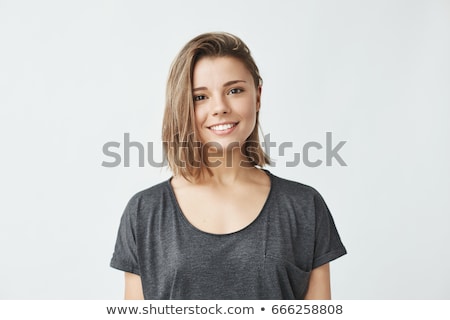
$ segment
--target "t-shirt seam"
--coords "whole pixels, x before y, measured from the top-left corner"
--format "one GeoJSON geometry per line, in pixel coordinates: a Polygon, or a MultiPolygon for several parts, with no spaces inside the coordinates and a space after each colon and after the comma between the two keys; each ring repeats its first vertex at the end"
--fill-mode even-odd
{"type": "Polygon", "coordinates": [[[314,260],[312,268],[314,268],[313,269],[332,261],[346,254],[347,253],[345,247],[342,246],[326,253],[327,254],[322,255],[314,260]]]}
{"type": "Polygon", "coordinates": [[[110,266],[113,268],[127,272],[133,273],[139,275],[140,275],[139,268],[137,267],[132,263],[127,262],[123,260],[118,260],[114,258],[113,258],[110,263],[110,266]]]}

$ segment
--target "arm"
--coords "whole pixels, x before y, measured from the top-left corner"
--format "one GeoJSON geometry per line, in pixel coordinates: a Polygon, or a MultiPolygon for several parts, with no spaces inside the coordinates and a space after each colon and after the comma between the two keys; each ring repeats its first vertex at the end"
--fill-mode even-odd
{"type": "Polygon", "coordinates": [[[125,272],[125,300],[144,300],[144,298],[141,280],[140,276],[132,273],[125,272]]]}
{"type": "Polygon", "coordinates": [[[316,268],[311,271],[310,279],[308,288],[304,300],[331,300],[330,272],[329,263],[323,265],[316,268]]]}

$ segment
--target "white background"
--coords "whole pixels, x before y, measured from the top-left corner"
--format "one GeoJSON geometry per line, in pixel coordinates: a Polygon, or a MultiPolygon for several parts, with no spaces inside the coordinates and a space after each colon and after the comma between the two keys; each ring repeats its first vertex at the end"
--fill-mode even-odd
{"type": "MultiPolygon", "coordinates": [[[[171,61],[186,42],[198,34],[209,31],[228,31],[241,37],[250,47],[264,79],[261,119],[264,134],[270,133],[272,142],[293,142],[293,150],[283,157],[271,150],[276,165],[270,169],[274,174],[314,186],[325,198],[349,253],[332,263],[332,290],[334,299],[450,299],[450,178],[450,89],[450,1],[356,1],[235,1],[0,1],[0,131],[1,141],[0,192],[0,299],[121,299],[123,295],[123,273],[109,267],[119,221],[126,203],[133,194],[169,177],[167,169],[139,166],[136,152],[130,167],[104,168],[101,161],[112,161],[103,154],[102,146],[109,141],[123,142],[124,133],[129,133],[132,140],[144,143],[152,141],[155,160],[161,159],[160,136],[166,78],[171,61]],[[334,161],[332,166],[308,167],[303,164],[288,169],[284,163],[307,142],[316,141],[325,146],[325,132],[332,132],[334,146],[340,141],[348,141],[339,153],[348,165],[344,168],[334,161]]],[[[311,152],[311,159],[326,159],[323,149],[311,152]]]]}

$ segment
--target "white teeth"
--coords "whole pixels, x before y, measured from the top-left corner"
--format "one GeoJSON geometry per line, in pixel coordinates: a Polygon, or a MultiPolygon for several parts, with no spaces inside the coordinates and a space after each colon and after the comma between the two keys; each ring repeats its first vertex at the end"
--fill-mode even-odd
{"type": "Polygon", "coordinates": [[[224,124],[220,125],[212,126],[209,128],[216,131],[223,131],[231,128],[235,126],[235,124],[224,124]]]}

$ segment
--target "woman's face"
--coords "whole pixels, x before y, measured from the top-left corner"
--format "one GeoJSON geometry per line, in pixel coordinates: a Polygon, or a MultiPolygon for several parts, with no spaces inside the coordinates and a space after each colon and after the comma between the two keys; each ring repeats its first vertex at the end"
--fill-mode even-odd
{"type": "Polygon", "coordinates": [[[237,148],[236,141],[240,148],[252,132],[256,124],[256,115],[260,105],[261,88],[256,88],[251,74],[242,62],[237,58],[226,56],[224,57],[203,57],[196,63],[193,73],[193,92],[196,124],[202,143],[212,143],[217,149],[237,148]]]}

